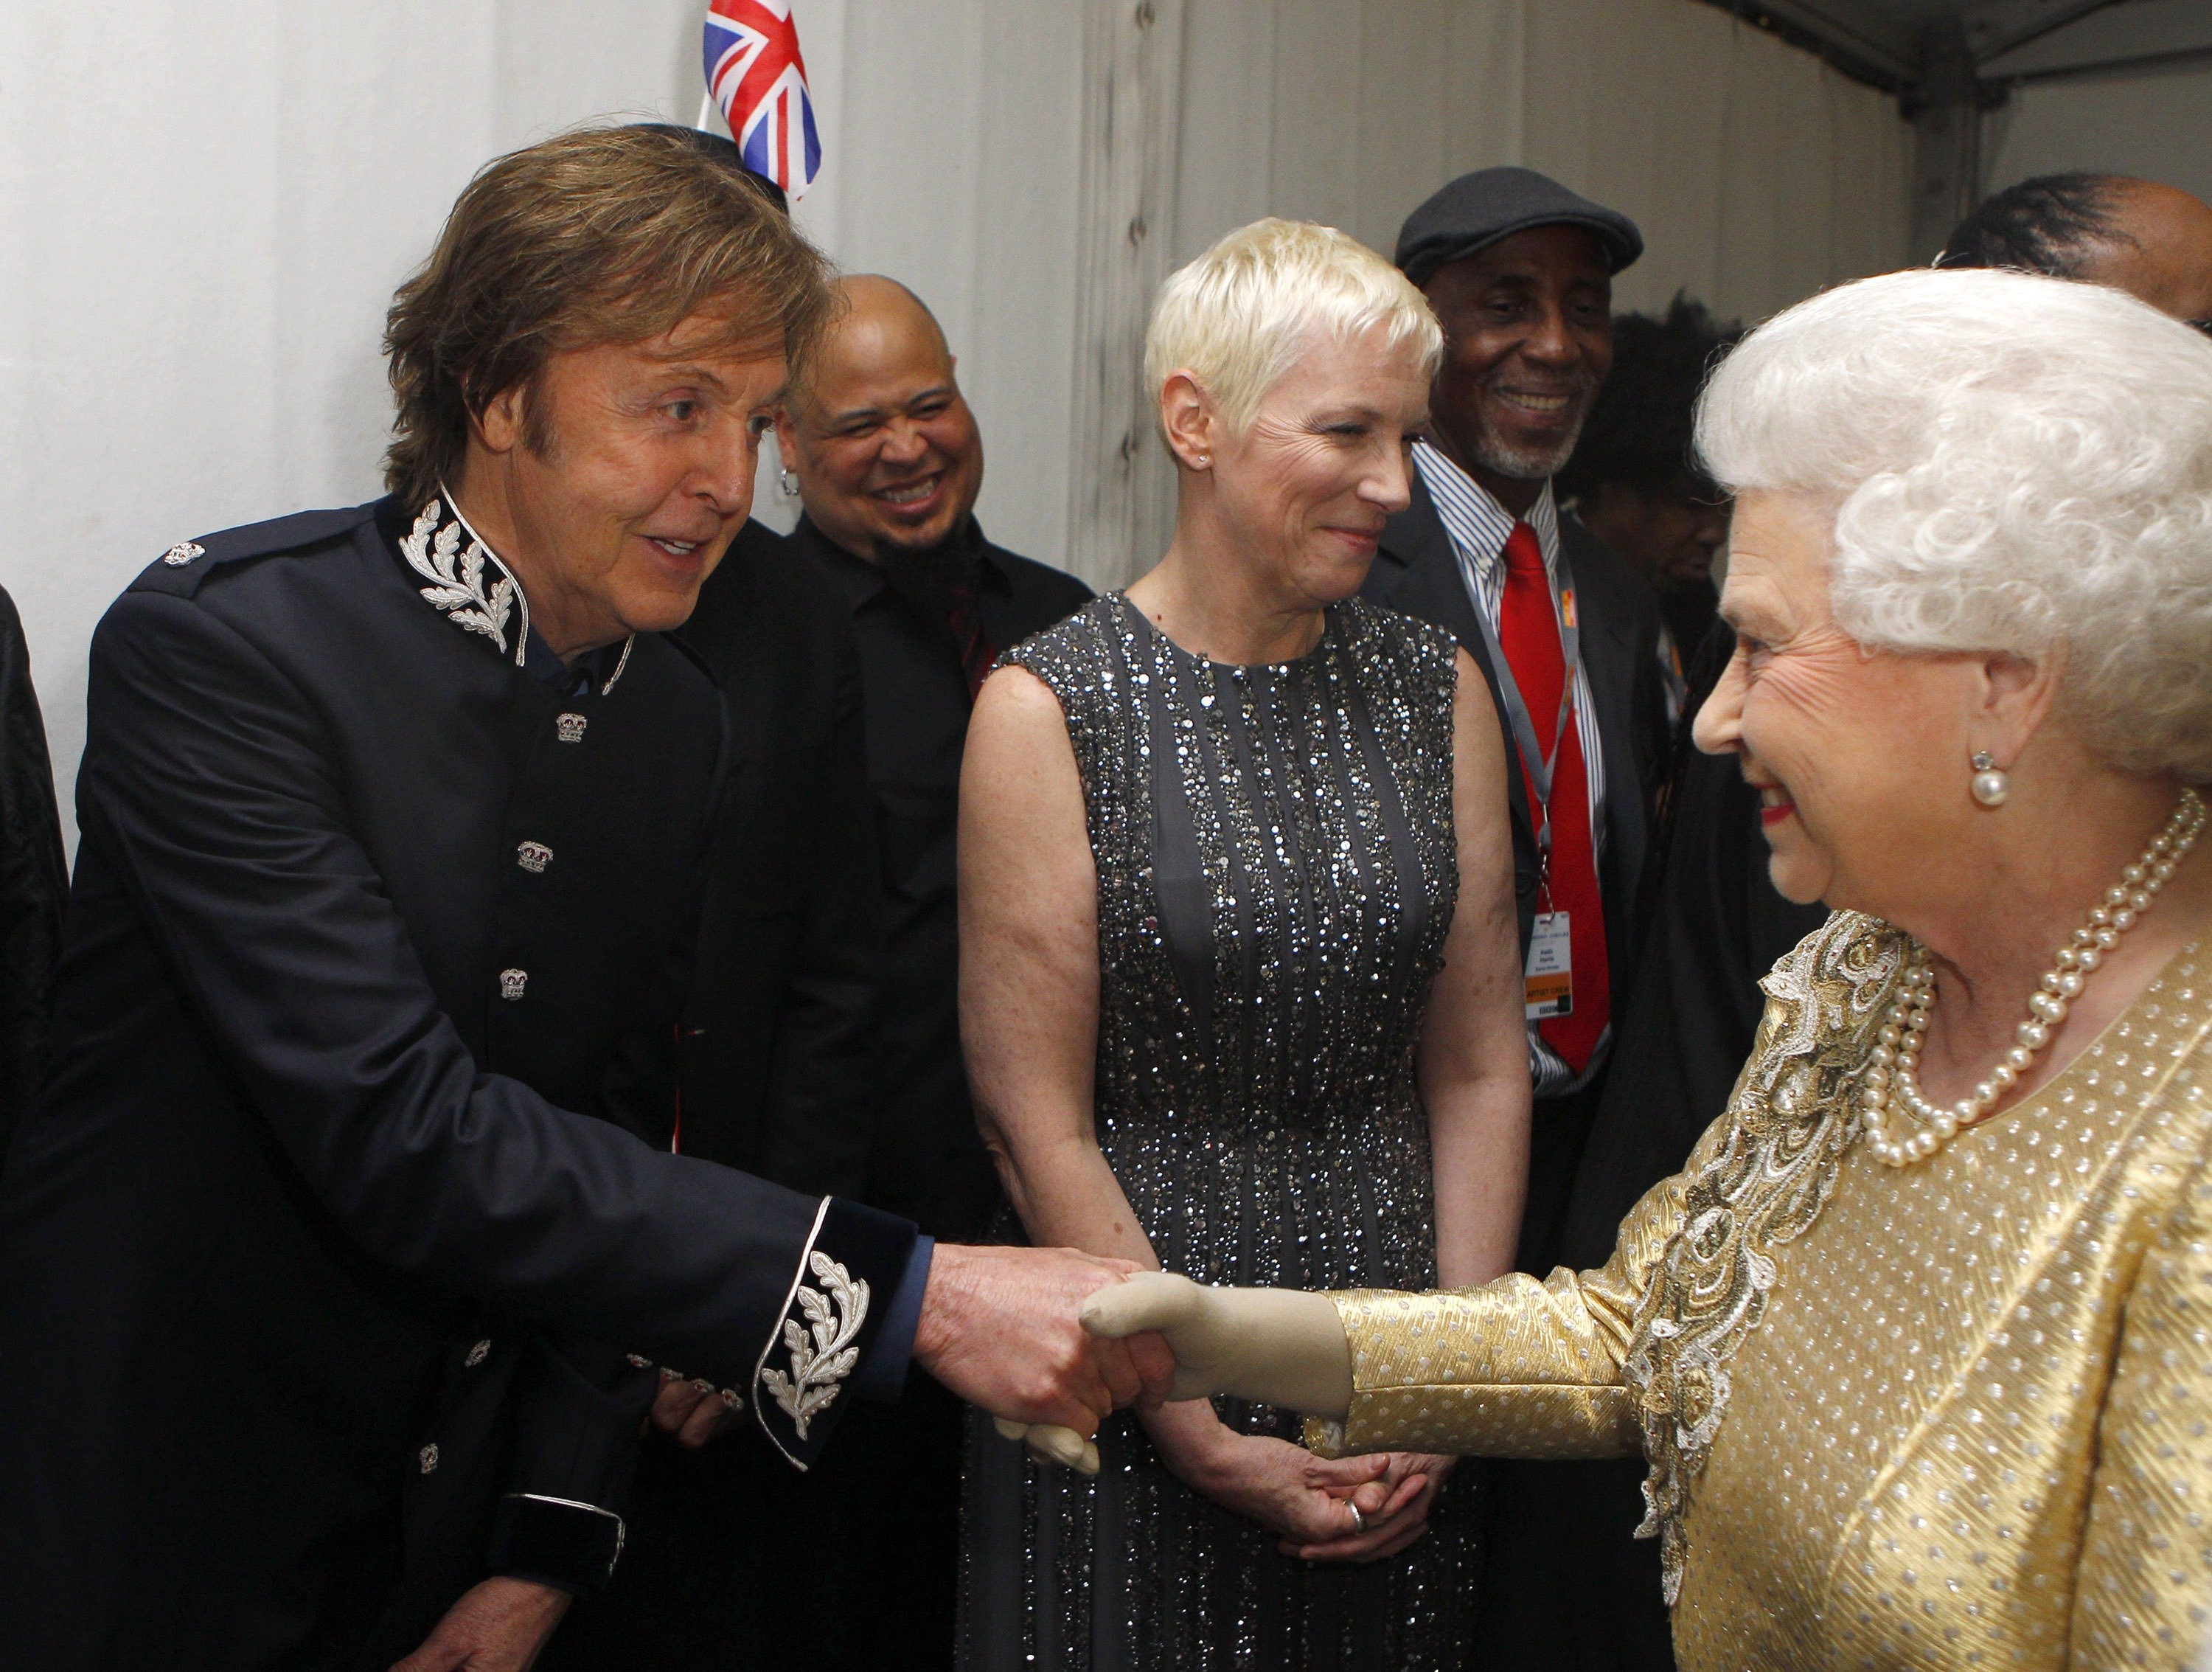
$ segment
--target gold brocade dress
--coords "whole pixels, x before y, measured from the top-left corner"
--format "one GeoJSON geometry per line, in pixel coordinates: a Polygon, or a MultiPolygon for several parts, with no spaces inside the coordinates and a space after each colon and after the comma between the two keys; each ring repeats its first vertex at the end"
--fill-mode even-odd
{"type": "Polygon", "coordinates": [[[1654,1188],[1630,1214],[1607,1267],[1424,1297],[1357,1292],[1336,1297],[1352,1347],[1356,1392],[1343,1424],[1310,1424],[1309,1439],[1328,1452],[1409,1449],[1528,1457],[1613,1456],[1641,1449],[1651,1463],[1646,1534],[1662,1537],[1677,1653],[1686,1672],[1860,1668],[2102,1668],[2190,1666],[2212,1637],[2212,967],[2191,947],[2092,1045],[2034,1096],[1902,1171],[1883,1168],[1863,1144],[1853,1092],[1901,968],[1905,937],[1875,919],[1839,912],[1767,976],[1768,1010],[1729,1108],[1678,1175],[1654,1188]]]}

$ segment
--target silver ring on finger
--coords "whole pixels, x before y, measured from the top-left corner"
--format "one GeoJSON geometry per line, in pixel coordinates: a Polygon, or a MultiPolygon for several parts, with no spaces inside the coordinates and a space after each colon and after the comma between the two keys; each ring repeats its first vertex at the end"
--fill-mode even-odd
{"type": "Polygon", "coordinates": [[[1351,1511],[1354,1524],[1354,1536],[1363,1536],[1365,1531],[1365,1520],[1363,1513],[1357,1504],[1347,1499],[1346,1504],[1351,1511]]]}

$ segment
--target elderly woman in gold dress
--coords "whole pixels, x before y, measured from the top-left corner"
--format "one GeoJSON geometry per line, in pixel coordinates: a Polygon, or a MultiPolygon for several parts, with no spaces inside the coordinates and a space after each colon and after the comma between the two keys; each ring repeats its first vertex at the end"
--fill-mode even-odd
{"type": "Polygon", "coordinates": [[[1164,1326],[1189,1390],[1231,1392],[1310,1412],[1309,1441],[1329,1454],[1397,1449],[1550,1458],[1644,1451],[1681,1664],[1705,1669],[2180,1666],[2212,1634],[2212,858],[2197,851],[2212,763],[2212,341],[2116,292],[2017,273],[1914,271],[1839,288],[1758,330],[1717,374],[1700,412],[1700,448],[1737,499],[1723,611],[1739,634],[1736,659],[1695,725],[1701,748],[1734,754],[1762,796],[1777,885],[1834,914],[1765,978],[1768,1011],[1729,1107],[1677,1176],[1638,1204],[1605,1268],[1425,1295],[1211,1289],[1145,1274],[1091,1303],[1101,1333],[1164,1326]]]}

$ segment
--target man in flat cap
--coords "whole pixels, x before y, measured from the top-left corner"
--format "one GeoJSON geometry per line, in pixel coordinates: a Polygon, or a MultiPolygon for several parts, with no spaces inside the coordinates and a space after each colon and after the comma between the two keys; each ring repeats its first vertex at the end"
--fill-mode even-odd
{"type": "Polygon", "coordinates": [[[0,1177],[0,1665],[44,1671],[527,1667],[572,1596],[605,1583],[623,1547],[622,1497],[643,1421],[739,1420],[803,1468],[856,1398],[897,1395],[910,1362],[1002,1415],[1079,1426],[1166,1377],[1161,1359],[1099,1357],[1074,1318],[1080,1299],[1126,1268],[1073,1252],[934,1245],[905,1219],[684,1155],[673,1085],[702,872],[729,752],[723,700],[699,662],[671,639],[748,514],[758,436],[833,307],[822,259],[736,167],[685,135],[634,127],[569,133],[493,162],[464,192],[428,264],[399,291],[386,333],[398,416],[384,500],[179,541],[109,609],[92,644],[80,828],[48,1078],[0,1177]]]}
{"type": "MultiPolygon", "coordinates": [[[[1445,333],[1445,357],[1432,389],[1430,438],[1416,445],[1413,503],[1388,524],[1364,591],[1370,599],[1451,629],[1486,674],[1505,736],[1534,1107],[1520,1268],[1540,1274],[1550,1267],[1559,1217],[1595,1106],[1613,1037],[1613,1001],[1633,958],[1634,894],[1644,864],[1651,789],[1665,751],[1665,699],[1656,662],[1659,617],[1649,588],[1555,502],[1553,487],[1612,364],[1611,279],[1642,253],[1642,236],[1630,220],[1527,169],[1498,167],[1455,179],[1413,212],[1400,232],[1395,261],[1426,295],[1445,333]]],[[[1494,1467],[1483,1635],[1502,1665],[1542,1664],[1540,1643],[1516,1658],[1523,1584],[1514,1553],[1533,1541],[1563,1465],[1524,1492],[1511,1464],[1494,1467]]]]}

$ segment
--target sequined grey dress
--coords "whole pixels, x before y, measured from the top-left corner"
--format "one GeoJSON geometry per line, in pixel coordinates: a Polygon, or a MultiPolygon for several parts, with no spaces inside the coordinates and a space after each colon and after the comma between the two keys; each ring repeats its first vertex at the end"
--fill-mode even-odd
{"type": "MultiPolygon", "coordinates": [[[[1443,631],[1353,599],[1330,609],[1316,649],[1288,665],[1233,668],[1183,653],[1115,593],[1010,653],[1060,698],[1084,784],[1098,881],[1100,994],[1096,1110],[1102,1148],[1165,1268],[1207,1282],[1317,1289],[1433,1287],[1435,1268],[1430,1148],[1413,1055],[1458,887],[1452,813],[1453,641],[1443,631]]],[[[1455,1474],[1425,1537],[1404,1555],[1366,1566],[1307,1566],[1277,1553],[1274,1535],[1197,1496],[1168,1474],[1137,1422],[1123,1416],[1102,1432],[1097,1480],[1032,1463],[980,1419],[971,1426],[963,1528],[961,1663],[973,1672],[1189,1668],[1458,1668],[1467,1657],[1476,1560],[1470,1468],[1455,1474]]],[[[1218,1400],[1222,1418],[1243,1430],[1298,1437],[1291,1414],[1218,1400]]]]}

